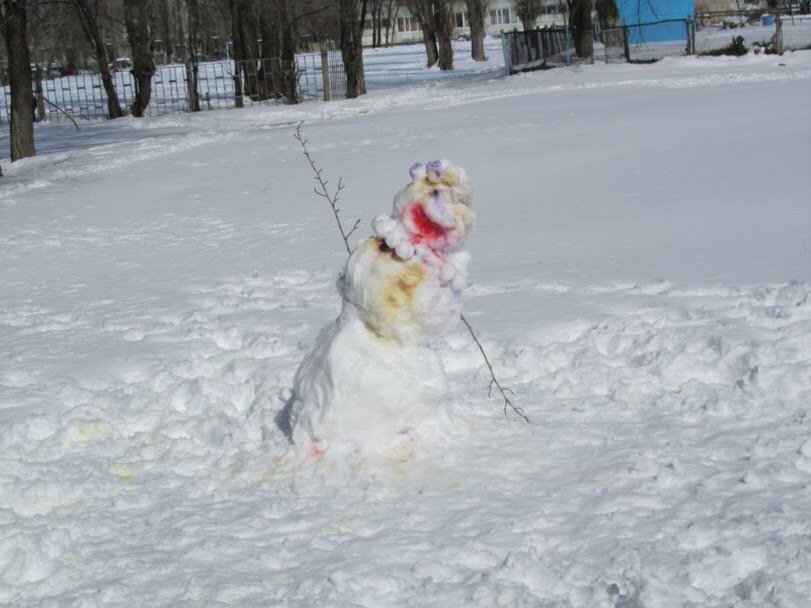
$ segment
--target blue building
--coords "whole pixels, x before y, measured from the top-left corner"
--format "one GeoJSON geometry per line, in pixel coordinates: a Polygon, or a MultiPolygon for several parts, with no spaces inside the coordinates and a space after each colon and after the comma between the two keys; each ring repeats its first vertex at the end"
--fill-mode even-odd
{"type": "Polygon", "coordinates": [[[687,40],[687,32],[684,21],[695,13],[693,0],[616,0],[621,23],[627,21],[628,26],[636,26],[644,24],[657,24],[640,27],[632,27],[629,31],[629,41],[633,44],[645,42],[655,42],[687,40]],[[669,20],[682,20],[666,23],[656,23],[669,20]]]}

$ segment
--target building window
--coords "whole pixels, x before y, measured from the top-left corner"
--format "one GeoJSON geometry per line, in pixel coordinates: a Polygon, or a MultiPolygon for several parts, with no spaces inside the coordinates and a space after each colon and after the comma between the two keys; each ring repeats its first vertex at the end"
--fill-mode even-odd
{"type": "Polygon", "coordinates": [[[465,27],[465,22],[464,13],[460,12],[456,12],[458,13],[455,13],[455,27],[457,28],[461,28],[465,27]]]}
{"type": "Polygon", "coordinates": [[[496,9],[490,10],[490,25],[500,25],[518,22],[517,15],[511,15],[511,8],[503,8],[501,9],[496,9]]]}
{"type": "Polygon", "coordinates": [[[422,31],[418,20],[414,17],[398,17],[397,22],[397,32],[403,32],[422,31]]]}

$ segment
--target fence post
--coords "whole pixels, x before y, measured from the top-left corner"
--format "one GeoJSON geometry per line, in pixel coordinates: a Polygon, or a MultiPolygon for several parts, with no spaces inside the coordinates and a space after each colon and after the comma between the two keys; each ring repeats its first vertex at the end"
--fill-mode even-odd
{"type": "Polygon", "coordinates": [[[37,122],[43,122],[46,120],[44,96],[42,82],[42,68],[37,63],[35,74],[36,105],[38,119],[37,122]]]}
{"type": "Polygon", "coordinates": [[[686,55],[695,55],[695,22],[693,18],[689,14],[686,21],[687,38],[687,42],[686,55]]]}
{"type": "Polygon", "coordinates": [[[775,49],[778,54],[782,56],[784,53],[783,30],[782,29],[782,20],[780,15],[777,15],[775,22],[776,26],[775,37],[775,49]]]}
{"type": "Polygon", "coordinates": [[[236,108],[243,108],[244,106],[242,86],[241,67],[242,61],[234,60],[235,71],[232,77],[233,78],[234,98],[236,108]]]}
{"type": "Polygon", "coordinates": [[[510,44],[508,38],[504,33],[501,37],[502,43],[502,47],[504,58],[504,63],[506,75],[509,76],[511,73],[511,61],[510,44]]]}
{"type": "Polygon", "coordinates": [[[198,112],[201,110],[198,90],[198,68],[196,58],[190,55],[185,62],[185,75],[186,93],[188,101],[189,111],[194,112],[198,112]]]}
{"type": "Polygon", "coordinates": [[[324,101],[331,101],[332,97],[329,67],[329,61],[327,49],[322,45],[320,53],[322,77],[324,90],[323,97],[324,101]]]}
{"type": "Polygon", "coordinates": [[[622,32],[623,30],[623,40],[624,54],[627,62],[630,62],[630,48],[627,18],[624,18],[622,32]]]}

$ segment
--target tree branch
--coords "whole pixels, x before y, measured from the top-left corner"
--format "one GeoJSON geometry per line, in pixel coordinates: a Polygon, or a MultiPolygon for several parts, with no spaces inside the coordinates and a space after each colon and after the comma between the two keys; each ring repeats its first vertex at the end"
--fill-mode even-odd
{"type": "Polygon", "coordinates": [[[490,372],[491,378],[488,390],[488,397],[490,397],[493,385],[495,385],[504,399],[504,414],[507,415],[507,407],[509,406],[511,409],[528,423],[530,423],[530,420],[523,410],[523,409],[513,404],[507,394],[508,392],[514,395],[514,393],[511,389],[502,387],[496,377],[491,363],[482,345],[476,335],[472,327],[463,314],[459,316],[466,327],[477,346],[490,372]]]}
{"type": "Polygon", "coordinates": [[[352,251],[348,241],[349,237],[356,229],[360,222],[360,218],[356,221],[352,229],[347,233],[344,229],[341,221],[339,217],[339,211],[337,204],[340,193],[344,187],[340,176],[334,193],[332,195],[327,188],[329,182],[323,179],[322,175],[322,171],[315,163],[310,154],[307,146],[308,140],[305,139],[301,131],[302,122],[297,125],[294,135],[295,139],[300,143],[304,154],[314,174],[314,178],[318,183],[318,187],[314,188],[315,193],[328,201],[333,211],[338,228],[345,245],[348,255],[352,255],[352,251]]]}
{"type": "Polygon", "coordinates": [[[71,113],[66,110],[50,100],[45,96],[35,91],[35,95],[57,110],[63,113],[74,125],[77,130],[79,130],[79,126],[71,113]]]}

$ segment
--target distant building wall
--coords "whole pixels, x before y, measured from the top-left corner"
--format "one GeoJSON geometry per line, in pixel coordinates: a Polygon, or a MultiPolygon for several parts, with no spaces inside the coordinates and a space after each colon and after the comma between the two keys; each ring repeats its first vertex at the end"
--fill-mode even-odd
{"type": "MultiPolygon", "coordinates": [[[[487,35],[498,35],[502,32],[523,29],[511,0],[491,0],[485,19],[485,30],[487,35]]],[[[422,42],[422,31],[419,23],[416,18],[412,17],[406,7],[401,6],[391,25],[390,41],[394,44],[422,42]]],[[[560,3],[556,0],[545,0],[543,11],[536,21],[536,27],[542,27],[564,24],[564,16],[559,11],[560,3]]],[[[459,0],[455,5],[455,25],[454,36],[458,38],[467,38],[470,34],[465,3],[459,0]]],[[[363,45],[372,45],[372,35],[371,22],[367,19],[367,26],[364,30],[363,45]]]]}
{"type": "Polygon", "coordinates": [[[697,12],[706,11],[729,11],[739,9],[739,3],[734,0],[695,0],[695,8],[697,12]]]}

